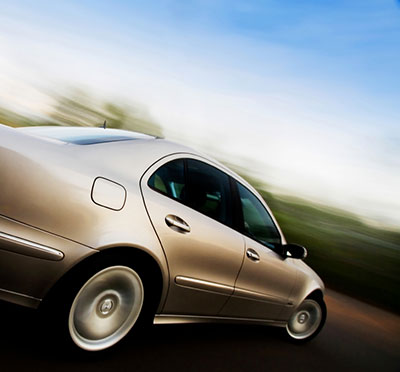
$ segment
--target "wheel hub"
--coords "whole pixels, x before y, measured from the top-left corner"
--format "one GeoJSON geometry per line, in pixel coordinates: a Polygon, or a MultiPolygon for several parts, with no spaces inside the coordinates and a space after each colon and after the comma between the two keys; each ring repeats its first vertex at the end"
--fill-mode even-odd
{"type": "Polygon", "coordinates": [[[101,314],[105,315],[109,315],[113,310],[115,306],[114,303],[114,302],[111,298],[107,298],[100,302],[100,310],[101,314]]]}
{"type": "Polygon", "coordinates": [[[308,320],[309,316],[306,312],[303,312],[298,315],[298,322],[301,324],[303,324],[308,320]]]}
{"type": "Polygon", "coordinates": [[[323,318],[323,313],[320,305],[314,300],[310,299],[303,300],[303,302],[294,313],[289,320],[286,326],[287,331],[290,336],[295,339],[301,340],[302,339],[306,339],[311,336],[317,331],[320,325],[323,318]]]}

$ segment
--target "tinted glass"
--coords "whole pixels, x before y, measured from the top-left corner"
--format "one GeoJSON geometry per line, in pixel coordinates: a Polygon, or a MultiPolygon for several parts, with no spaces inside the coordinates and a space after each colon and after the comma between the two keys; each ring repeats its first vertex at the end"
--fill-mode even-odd
{"type": "Polygon", "coordinates": [[[184,159],[178,159],[165,164],[156,171],[150,178],[147,184],[152,188],[170,197],[178,200],[184,202],[184,186],[185,182],[184,167],[184,159]]]}
{"type": "Polygon", "coordinates": [[[280,236],[274,223],[271,217],[263,205],[253,193],[239,183],[237,183],[243,214],[243,219],[244,225],[243,227],[245,234],[265,245],[271,248],[274,248],[275,244],[280,244],[280,236]]]}
{"type": "Polygon", "coordinates": [[[194,209],[216,220],[229,226],[232,224],[231,209],[231,200],[229,178],[225,173],[209,165],[199,161],[191,159],[187,159],[188,180],[187,197],[187,204],[194,209]]]}

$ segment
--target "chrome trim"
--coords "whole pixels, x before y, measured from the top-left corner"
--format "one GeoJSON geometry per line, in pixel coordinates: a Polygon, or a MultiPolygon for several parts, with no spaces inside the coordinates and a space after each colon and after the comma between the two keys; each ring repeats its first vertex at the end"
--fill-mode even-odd
{"type": "Polygon", "coordinates": [[[221,294],[230,295],[234,292],[234,287],[213,282],[182,276],[178,276],[174,278],[177,285],[196,289],[200,290],[204,290],[221,294]]]}
{"type": "Polygon", "coordinates": [[[248,299],[276,304],[287,305],[285,306],[290,306],[290,305],[286,299],[270,296],[257,292],[247,290],[239,288],[235,288],[234,294],[231,296],[234,297],[243,298],[248,299]]]}
{"type": "Polygon", "coordinates": [[[254,249],[248,248],[246,252],[247,257],[252,260],[255,261],[260,261],[260,258],[258,254],[254,249]]]}
{"type": "Polygon", "coordinates": [[[56,261],[62,260],[64,258],[64,254],[62,252],[52,248],[24,239],[15,236],[0,232],[0,240],[3,244],[0,245],[0,249],[1,249],[21,254],[29,256],[51,260],[56,261]]]}
{"type": "Polygon", "coordinates": [[[286,327],[287,322],[283,321],[271,320],[258,319],[246,318],[228,317],[208,316],[203,316],[164,314],[156,314],[153,323],[156,324],[177,324],[200,323],[219,323],[223,322],[228,323],[237,323],[258,324],[274,326],[281,327],[286,327]]]}
{"type": "Polygon", "coordinates": [[[178,228],[178,229],[188,233],[190,232],[190,226],[183,220],[177,216],[171,215],[167,215],[165,218],[165,220],[168,226],[170,227],[172,226],[178,228]]]}
{"type": "Polygon", "coordinates": [[[41,299],[16,292],[0,288],[0,299],[6,301],[23,306],[29,307],[32,308],[36,308],[40,305],[41,301],[41,299]]]}

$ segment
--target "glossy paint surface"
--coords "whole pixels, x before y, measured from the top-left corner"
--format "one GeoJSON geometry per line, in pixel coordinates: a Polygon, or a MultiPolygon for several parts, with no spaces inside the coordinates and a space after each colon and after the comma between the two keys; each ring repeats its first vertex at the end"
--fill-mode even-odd
{"type": "MultiPolygon", "coordinates": [[[[30,130],[18,130],[0,126],[0,234],[0,298],[27,306],[36,307],[54,285],[77,264],[100,252],[121,247],[141,251],[150,257],[160,269],[162,280],[162,291],[157,313],[166,319],[178,321],[215,319],[250,320],[284,324],[298,304],[314,290],[324,290],[323,284],[316,274],[301,261],[283,257],[240,232],[148,187],[148,180],[157,169],[173,159],[195,159],[222,171],[254,193],[270,214],[269,208],[255,190],[245,181],[224,166],[186,147],[148,136],[134,135],[130,139],[84,144],[63,141],[62,134],[54,140],[58,128],[51,128],[52,138],[45,138],[30,130]]],[[[96,136],[107,135],[107,130],[100,132],[94,128],[96,136]]],[[[286,240],[274,219],[283,244],[286,240]]],[[[91,129],[84,128],[86,137],[91,129]]]]}

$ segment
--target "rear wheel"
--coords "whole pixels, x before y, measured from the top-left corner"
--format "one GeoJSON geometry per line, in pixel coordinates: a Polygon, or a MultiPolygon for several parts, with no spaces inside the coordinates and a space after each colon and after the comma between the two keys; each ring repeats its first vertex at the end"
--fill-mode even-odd
{"type": "Polygon", "coordinates": [[[121,341],[132,329],[132,336],[144,335],[143,331],[148,329],[153,323],[155,313],[160,300],[161,288],[158,273],[145,257],[124,257],[105,253],[81,263],[69,271],[50,291],[40,307],[40,313],[44,326],[43,330],[51,341],[50,348],[55,347],[59,349],[61,344],[64,350],[70,348],[97,351],[109,348],[121,341]]]}
{"type": "Polygon", "coordinates": [[[95,351],[105,349],[115,344],[125,336],[137,321],[142,310],[144,301],[144,286],[138,273],[128,266],[111,266],[99,271],[89,278],[80,289],[73,300],[68,319],[68,331],[74,343],[79,347],[85,350],[95,351]]]}
{"type": "Polygon", "coordinates": [[[286,326],[287,333],[291,340],[298,342],[303,342],[308,341],[318,334],[324,325],[326,317],[326,306],[322,299],[318,301],[314,299],[308,298],[301,303],[291,316],[286,326]]]}

